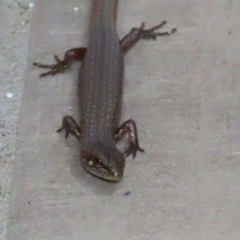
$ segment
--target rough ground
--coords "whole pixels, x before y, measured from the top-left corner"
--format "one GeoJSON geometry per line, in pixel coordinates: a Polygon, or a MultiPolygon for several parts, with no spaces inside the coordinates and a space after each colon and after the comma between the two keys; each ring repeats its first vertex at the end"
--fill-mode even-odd
{"type": "Polygon", "coordinates": [[[9,203],[9,199],[11,191],[11,183],[13,166],[15,157],[17,134],[17,128],[18,124],[23,92],[24,78],[27,60],[27,52],[29,36],[29,28],[32,10],[29,8],[24,8],[29,6],[29,2],[25,1],[19,1],[3,0],[0,4],[0,20],[1,24],[0,31],[1,44],[0,59],[0,240],[6,240],[6,234],[9,203]]]}
{"type": "MultiPolygon", "coordinates": [[[[60,126],[62,116],[66,114],[76,116],[76,92],[77,64],[65,74],[39,80],[38,76],[41,70],[32,68],[32,61],[52,62],[54,53],[62,56],[66,49],[86,44],[90,0],[59,0],[57,4],[55,0],[36,0],[33,9],[25,9],[14,1],[2,1],[0,10],[1,24],[0,32],[2,49],[0,57],[1,64],[0,127],[1,134],[0,185],[0,240],[64,240],[68,239],[129,240],[213,240],[240,239],[240,183],[239,179],[240,165],[240,114],[239,110],[240,94],[239,70],[240,60],[239,48],[240,30],[240,2],[227,0],[197,1],[187,0],[177,1],[155,0],[119,0],[118,27],[120,36],[126,34],[132,26],[139,26],[143,20],[149,26],[166,19],[169,23],[164,29],[178,27],[178,32],[170,37],[164,37],[155,42],[140,42],[126,57],[125,86],[122,121],[132,117],[137,121],[141,146],[145,148],[146,154],[139,154],[135,160],[128,159],[124,181],[118,184],[109,184],[92,177],[81,169],[78,156],[78,144],[72,136],[66,142],[62,134],[56,134],[55,130],[60,126]],[[74,11],[74,7],[79,7],[78,11],[74,11]]],[[[29,6],[26,1],[22,6],[29,6]]]]}

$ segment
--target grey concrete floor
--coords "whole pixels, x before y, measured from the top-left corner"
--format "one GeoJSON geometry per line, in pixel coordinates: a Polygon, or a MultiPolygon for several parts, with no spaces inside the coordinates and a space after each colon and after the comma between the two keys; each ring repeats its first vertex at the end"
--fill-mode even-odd
{"type": "Polygon", "coordinates": [[[5,240],[6,238],[8,213],[9,205],[9,200],[11,192],[11,186],[12,172],[16,148],[17,130],[22,99],[24,78],[26,68],[29,27],[29,23],[31,15],[31,9],[24,8],[29,6],[29,1],[18,1],[4,0],[0,2],[0,19],[1,23],[0,32],[1,45],[0,58],[0,125],[0,239],[5,240]]]}
{"type": "Polygon", "coordinates": [[[239,1],[220,0],[202,1],[185,0],[177,1],[155,0],[119,0],[118,27],[120,36],[126,34],[132,26],[138,26],[144,20],[148,27],[166,19],[169,23],[164,29],[178,27],[178,32],[170,37],[162,38],[155,42],[140,42],[126,57],[125,86],[122,121],[132,117],[137,121],[141,146],[146,150],[146,154],[139,154],[135,160],[128,159],[124,181],[118,184],[105,183],[89,175],[81,169],[78,156],[79,145],[71,136],[66,142],[62,134],[56,134],[55,130],[60,126],[62,116],[66,114],[76,116],[76,81],[79,64],[72,67],[67,73],[39,80],[38,76],[41,70],[32,68],[32,61],[51,62],[53,54],[63,54],[66,49],[86,44],[87,36],[88,17],[91,1],[85,0],[56,1],[52,0],[38,0],[32,9],[25,8],[30,2],[25,2],[20,5],[14,1],[3,1],[0,8],[1,28],[1,103],[0,131],[1,136],[0,183],[0,240],[21,240],[110,239],[149,240],[200,240],[207,239],[211,240],[240,239],[240,183],[239,179],[240,167],[240,113],[239,109],[240,95],[239,71],[240,59],[239,50],[240,28],[239,1]],[[74,12],[74,7],[80,8],[74,12]]]}

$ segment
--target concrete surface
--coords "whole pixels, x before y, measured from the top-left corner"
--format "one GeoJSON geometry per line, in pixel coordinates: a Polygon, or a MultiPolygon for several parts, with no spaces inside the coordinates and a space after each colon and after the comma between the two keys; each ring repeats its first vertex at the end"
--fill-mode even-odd
{"type": "Polygon", "coordinates": [[[31,15],[31,9],[24,8],[30,4],[26,1],[16,1],[2,0],[0,3],[0,20],[1,24],[0,31],[0,49],[1,47],[0,56],[0,240],[6,240],[8,211],[11,181],[12,177],[12,171],[16,146],[16,142],[17,134],[16,136],[17,125],[19,118],[20,109],[22,98],[25,70],[27,59],[28,36],[29,22],[31,15]]]}
{"type": "MultiPolygon", "coordinates": [[[[170,37],[160,39],[156,42],[140,42],[126,57],[125,88],[122,119],[135,118],[138,124],[140,144],[146,150],[146,154],[139,154],[135,160],[127,160],[126,172],[124,181],[118,184],[105,183],[87,174],[81,169],[78,156],[78,143],[72,137],[65,141],[63,135],[54,133],[61,123],[61,117],[66,114],[76,115],[76,90],[77,64],[65,74],[39,80],[38,75],[42,71],[31,66],[33,61],[51,62],[53,53],[63,54],[65,49],[86,44],[86,38],[90,1],[70,0],[72,1],[37,0],[30,23],[28,65],[25,77],[25,84],[18,131],[18,141],[13,174],[8,227],[8,240],[61,240],[70,239],[83,240],[102,239],[155,240],[198,240],[207,239],[211,240],[240,239],[240,185],[239,181],[240,163],[240,129],[239,94],[240,88],[238,68],[240,64],[239,46],[240,28],[239,2],[226,0],[200,1],[185,0],[177,1],[153,0],[149,1],[139,0],[120,1],[118,24],[121,37],[133,26],[138,26],[143,20],[149,26],[165,19],[169,20],[168,30],[175,25],[179,31],[170,37]],[[80,7],[78,12],[72,11],[76,6],[80,7]],[[129,196],[124,194],[130,190],[129,196]]],[[[6,122],[13,116],[8,112],[6,122]]]]}

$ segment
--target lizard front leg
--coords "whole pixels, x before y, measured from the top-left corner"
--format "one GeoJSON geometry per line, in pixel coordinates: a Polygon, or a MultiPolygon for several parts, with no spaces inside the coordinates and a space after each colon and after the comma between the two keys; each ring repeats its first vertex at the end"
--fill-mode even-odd
{"type": "Polygon", "coordinates": [[[62,132],[60,131],[65,130],[65,138],[67,138],[70,132],[77,140],[80,140],[81,133],[81,129],[80,128],[74,119],[70,116],[64,116],[62,122],[62,127],[57,130],[57,132],[62,132]]]}
{"type": "Polygon", "coordinates": [[[133,158],[135,158],[137,151],[144,152],[144,150],[139,147],[137,130],[136,123],[131,119],[125,122],[116,130],[115,134],[116,138],[116,141],[119,141],[127,132],[129,136],[129,147],[125,150],[124,155],[125,153],[126,157],[132,154],[133,158]]]}

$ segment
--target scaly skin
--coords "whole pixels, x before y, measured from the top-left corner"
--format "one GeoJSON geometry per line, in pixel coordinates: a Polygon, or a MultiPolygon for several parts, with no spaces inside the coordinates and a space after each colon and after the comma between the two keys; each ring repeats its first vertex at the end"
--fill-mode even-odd
{"type": "Polygon", "coordinates": [[[177,29],[173,29],[169,32],[154,32],[167,23],[165,21],[149,29],[144,30],[144,23],[138,28],[133,28],[120,42],[116,29],[116,22],[117,0],[94,0],[92,10],[90,22],[88,48],[83,47],[71,49],[66,52],[63,61],[56,56],[55,57],[57,64],[48,65],[39,63],[34,63],[35,66],[51,69],[50,71],[41,74],[40,77],[44,77],[48,75],[54,75],[69,68],[74,60],[82,61],[82,65],[79,72],[78,95],[80,110],[80,128],[72,117],[66,115],[63,119],[62,126],[58,131],[66,130],[66,138],[70,132],[81,142],[81,163],[83,168],[88,172],[95,176],[105,180],[116,182],[121,181],[124,173],[125,159],[128,155],[136,156],[137,151],[143,152],[138,143],[137,128],[135,122],[130,119],[118,127],[121,112],[121,108],[123,87],[123,57],[126,52],[141,39],[146,39],[155,40],[159,36],[171,35],[177,29]],[[129,134],[129,146],[124,153],[120,152],[116,147],[117,141],[121,139],[125,134],[129,134]]]}

